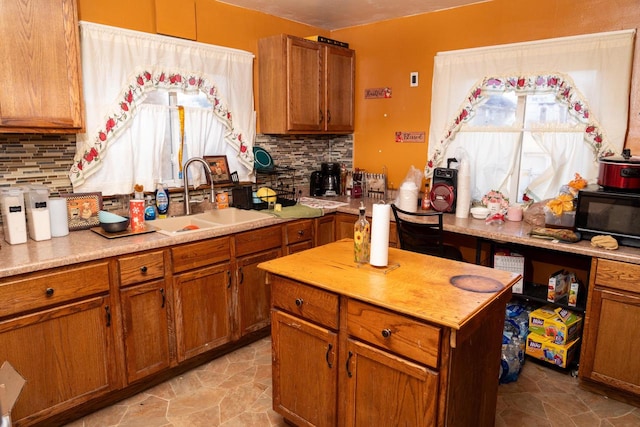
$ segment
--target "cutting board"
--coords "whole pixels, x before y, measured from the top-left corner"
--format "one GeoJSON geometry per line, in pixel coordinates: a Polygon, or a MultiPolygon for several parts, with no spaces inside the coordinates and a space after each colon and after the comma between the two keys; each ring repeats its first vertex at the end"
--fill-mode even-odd
{"type": "Polygon", "coordinates": [[[156,228],[152,226],[147,224],[144,230],[138,231],[133,231],[129,229],[119,232],[111,233],[104,231],[101,227],[97,227],[91,228],[91,232],[92,231],[106,238],[111,239],[138,235],[150,233],[156,231],[156,228]]]}

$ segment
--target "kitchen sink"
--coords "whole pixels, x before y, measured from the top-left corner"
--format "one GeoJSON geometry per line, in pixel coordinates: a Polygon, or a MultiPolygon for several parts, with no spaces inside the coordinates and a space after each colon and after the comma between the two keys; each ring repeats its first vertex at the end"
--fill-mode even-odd
{"type": "Polygon", "coordinates": [[[243,210],[235,208],[226,208],[228,209],[213,210],[197,214],[186,216],[173,217],[148,221],[161,234],[172,235],[186,233],[191,233],[221,227],[248,223],[273,217],[271,215],[257,211],[251,210],[243,210]]]}
{"type": "Polygon", "coordinates": [[[219,224],[230,225],[242,224],[274,217],[272,215],[255,210],[246,210],[235,208],[225,208],[227,209],[214,210],[208,211],[200,214],[194,215],[197,218],[219,224]]]}
{"type": "Polygon", "coordinates": [[[203,220],[194,215],[195,216],[189,216],[173,217],[155,220],[147,222],[152,226],[160,233],[170,235],[186,233],[191,233],[210,229],[223,226],[225,224],[220,224],[213,222],[203,220]]]}

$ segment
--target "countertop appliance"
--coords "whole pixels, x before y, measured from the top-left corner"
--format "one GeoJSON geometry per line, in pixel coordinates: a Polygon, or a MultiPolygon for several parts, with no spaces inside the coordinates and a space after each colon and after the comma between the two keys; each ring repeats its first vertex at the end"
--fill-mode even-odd
{"type": "Polygon", "coordinates": [[[313,171],[310,176],[310,188],[309,192],[310,196],[321,196],[324,194],[323,185],[323,179],[321,171],[313,171]]]}
{"type": "Polygon", "coordinates": [[[616,239],[620,245],[640,247],[640,194],[626,191],[612,191],[599,186],[589,186],[579,192],[576,212],[575,229],[581,233],[583,238],[589,239],[597,235],[610,235],[616,239]]]}
{"type": "Polygon", "coordinates": [[[323,196],[336,196],[340,194],[340,163],[322,163],[321,166],[322,182],[323,196]]]}
{"type": "Polygon", "coordinates": [[[599,167],[598,184],[609,190],[616,190],[640,192],[640,157],[631,155],[630,149],[624,149],[621,156],[613,156],[601,157],[599,160],[600,164],[599,167]]]}

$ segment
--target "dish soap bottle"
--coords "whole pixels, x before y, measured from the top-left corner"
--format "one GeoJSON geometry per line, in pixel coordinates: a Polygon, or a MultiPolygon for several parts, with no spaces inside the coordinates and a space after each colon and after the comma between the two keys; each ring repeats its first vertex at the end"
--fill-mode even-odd
{"type": "Polygon", "coordinates": [[[155,220],[156,218],[156,207],[152,199],[151,195],[147,195],[145,198],[146,200],[145,204],[144,217],[145,221],[148,220],[155,220]]]}
{"type": "Polygon", "coordinates": [[[358,263],[368,263],[370,259],[370,224],[366,218],[364,203],[361,202],[359,210],[359,215],[358,219],[354,225],[354,260],[358,263]]]}
{"type": "Polygon", "coordinates": [[[155,200],[156,198],[157,215],[159,219],[166,218],[168,213],[169,205],[169,197],[167,192],[162,184],[163,183],[158,183],[156,191],[155,200]]]}

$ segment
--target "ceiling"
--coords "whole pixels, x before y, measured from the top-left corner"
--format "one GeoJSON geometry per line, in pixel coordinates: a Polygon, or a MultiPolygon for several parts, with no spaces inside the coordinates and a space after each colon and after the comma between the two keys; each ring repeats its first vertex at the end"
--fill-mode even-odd
{"type": "Polygon", "coordinates": [[[414,15],[457,7],[492,0],[217,0],[223,3],[258,11],[282,18],[327,30],[333,30],[414,15]]]}

